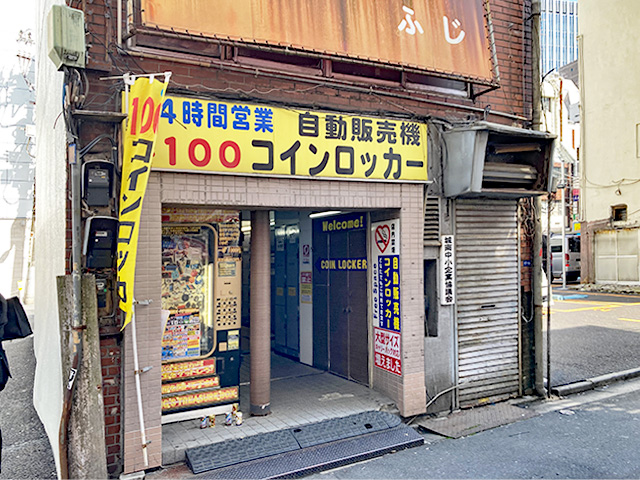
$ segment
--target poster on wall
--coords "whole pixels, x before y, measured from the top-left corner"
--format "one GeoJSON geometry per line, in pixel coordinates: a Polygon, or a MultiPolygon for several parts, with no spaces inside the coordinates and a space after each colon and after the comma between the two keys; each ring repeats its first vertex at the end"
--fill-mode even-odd
{"type": "Polygon", "coordinates": [[[372,284],[374,343],[374,363],[376,367],[397,375],[402,375],[401,340],[400,261],[399,219],[372,223],[372,255],[371,262],[373,279],[372,284]]]}

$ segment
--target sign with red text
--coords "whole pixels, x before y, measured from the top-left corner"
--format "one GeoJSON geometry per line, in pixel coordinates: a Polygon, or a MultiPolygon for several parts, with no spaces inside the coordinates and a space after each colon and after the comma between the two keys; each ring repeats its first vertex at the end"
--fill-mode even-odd
{"type": "Polygon", "coordinates": [[[373,223],[371,233],[372,243],[371,250],[372,286],[374,341],[374,365],[397,375],[402,375],[401,346],[401,330],[402,324],[401,315],[400,264],[400,232],[399,219],[373,223]]]}
{"type": "Polygon", "coordinates": [[[155,80],[153,76],[137,78],[128,92],[127,118],[123,136],[123,160],[122,165],[118,237],[117,244],[117,291],[119,299],[119,307],[124,313],[123,329],[131,320],[134,296],[134,285],[138,238],[142,205],[153,160],[159,121],[169,76],[167,73],[164,82],[155,80]]]}
{"type": "Polygon", "coordinates": [[[159,121],[158,146],[152,168],[159,170],[224,174],[307,178],[324,178],[369,181],[402,182],[427,182],[427,139],[426,124],[406,120],[298,110],[239,103],[169,96],[164,102],[159,121]]]}

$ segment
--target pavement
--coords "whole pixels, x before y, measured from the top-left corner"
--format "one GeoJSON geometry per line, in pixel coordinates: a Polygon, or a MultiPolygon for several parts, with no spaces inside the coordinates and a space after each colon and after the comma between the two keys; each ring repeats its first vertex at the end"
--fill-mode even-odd
{"type": "Polygon", "coordinates": [[[566,478],[598,479],[605,478],[640,478],[640,459],[637,453],[637,440],[640,436],[640,378],[560,399],[544,400],[522,405],[536,414],[531,418],[456,439],[425,433],[425,445],[375,459],[307,477],[320,480],[339,479],[380,479],[385,478],[422,479],[445,479],[490,478],[494,479],[539,478],[551,479],[566,478]]]}
{"type": "Polygon", "coordinates": [[[33,350],[33,336],[24,339],[2,342],[7,355],[12,376],[0,395],[0,427],[3,441],[0,479],[36,479],[57,478],[52,450],[42,424],[33,406],[33,383],[35,367],[35,358],[33,350]]]}

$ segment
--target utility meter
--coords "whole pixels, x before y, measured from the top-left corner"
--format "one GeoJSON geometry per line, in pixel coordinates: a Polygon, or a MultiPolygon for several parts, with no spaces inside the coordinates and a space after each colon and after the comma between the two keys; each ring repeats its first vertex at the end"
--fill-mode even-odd
{"type": "Polygon", "coordinates": [[[88,218],[85,225],[85,238],[83,248],[83,253],[86,257],[86,268],[108,268],[112,267],[116,252],[117,242],[118,218],[103,216],[94,216],[88,218]]]}
{"type": "Polygon", "coordinates": [[[83,197],[84,201],[90,206],[108,206],[113,193],[114,166],[112,162],[101,160],[92,160],[83,163],[82,187],[83,197]]]}

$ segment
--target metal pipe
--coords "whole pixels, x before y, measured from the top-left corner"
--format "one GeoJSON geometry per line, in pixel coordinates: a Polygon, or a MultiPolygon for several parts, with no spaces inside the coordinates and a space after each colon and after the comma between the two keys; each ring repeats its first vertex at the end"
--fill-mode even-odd
{"type": "Polygon", "coordinates": [[[521,204],[519,201],[516,208],[517,218],[517,265],[518,291],[517,308],[519,313],[518,330],[518,339],[517,343],[518,349],[518,396],[522,396],[523,390],[522,382],[523,372],[523,363],[522,354],[523,350],[522,345],[522,324],[521,320],[522,308],[522,228],[521,213],[527,206],[521,204]]]}
{"type": "Polygon", "coordinates": [[[142,447],[144,463],[145,467],[149,467],[146,433],[142,400],[140,377],[141,372],[139,368],[136,325],[136,304],[134,299],[132,310],[131,328],[132,338],[132,342],[134,362],[134,374],[136,389],[137,403],[142,447]]]}
{"type": "Polygon", "coordinates": [[[547,327],[546,346],[547,356],[546,360],[547,372],[547,388],[546,392],[549,399],[551,396],[551,304],[552,294],[551,255],[550,233],[551,225],[551,205],[552,197],[550,193],[548,197],[547,214],[547,231],[548,235],[547,248],[547,272],[548,270],[547,279],[548,284],[547,301],[547,327]]]}
{"type": "MultiPolygon", "coordinates": [[[[542,210],[542,200],[536,196],[535,203],[533,250],[533,263],[532,281],[534,309],[533,313],[534,331],[535,379],[535,389],[539,396],[545,396],[544,381],[544,358],[543,351],[544,347],[543,324],[542,274],[542,260],[541,256],[542,246],[542,222],[540,217],[542,210]]],[[[540,130],[541,124],[541,91],[540,24],[540,0],[532,0],[531,6],[532,70],[532,100],[533,104],[532,119],[532,126],[534,130],[540,130]]],[[[550,246],[548,240],[550,231],[548,224],[547,235],[547,281],[549,281],[551,266],[549,256],[550,246]]],[[[549,282],[548,285],[547,298],[550,299],[552,294],[549,282]]]]}
{"type": "Polygon", "coordinates": [[[122,47],[122,26],[123,16],[122,1],[124,0],[117,0],[117,43],[118,47],[122,47]]]}
{"type": "MultiPolygon", "coordinates": [[[[534,381],[536,393],[541,396],[545,395],[544,388],[543,331],[542,314],[543,308],[542,285],[542,242],[543,244],[540,217],[542,201],[537,196],[534,200],[534,232],[532,249],[533,257],[532,268],[533,266],[532,279],[533,299],[534,345],[535,371],[535,379],[534,381]]],[[[549,271],[549,267],[547,267],[547,275],[549,271]]]]}

